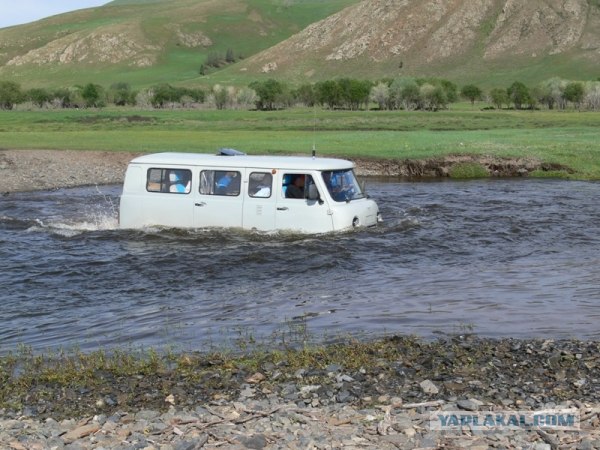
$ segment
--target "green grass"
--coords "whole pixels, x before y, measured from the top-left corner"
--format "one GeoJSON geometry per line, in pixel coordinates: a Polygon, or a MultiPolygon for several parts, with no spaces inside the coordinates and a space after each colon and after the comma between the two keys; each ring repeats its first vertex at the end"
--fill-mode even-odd
{"type": "Polygon", "coordinates": [[[449,177],[456,179],[465,179],[484,178],[488,176],[488,172],[481,164],[477,163],[459,163],[452,167],[449,171],[449,177]]]}
{"type": "Polygon", "coordinates": [[[455,155],[488,156],[502,158],[533,158],[541,162],[563,165],[573,170],[571,177],[586,179],[600,179],[599,113],[591,113],[544,111],[482,111],[459,104],[455,109],[436,113],[363,111],[355,112],[303,109],[269,112],[243,111],[144,111],[128,109],[65,111],[0,111],[0,149],[63,149],[150,152],[167,151],[212,152],[221,147],[233,147],[255,154],[309,154],[314,143],[319,154],[355,158],[424,159],[455,155]]]}

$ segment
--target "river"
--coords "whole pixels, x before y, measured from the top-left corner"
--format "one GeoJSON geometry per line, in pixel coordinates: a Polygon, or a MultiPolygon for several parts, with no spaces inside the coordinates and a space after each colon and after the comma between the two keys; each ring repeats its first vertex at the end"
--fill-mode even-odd
{"type": "Polygon", "coordinates": [[[0,355],[24,345],[38,351],[74,348],[88,350],[117,347],[198,350],[257,341],[270,345],[302,340],[331,341],[350,334],[367,338],[399,333],[433,338],[443,334],[470,333],[491,337],[600,339],[600,183],[556,180],[510,179],[422,182],[374,179],[368,181],[368,193],[377,201],[386,222],[376,228],[323,236],[264,234],[229,231],[147,229],[143,231],[124,231],[116,228],[120,186],[92,187],[6,195],[0,198],[0,355]]]}

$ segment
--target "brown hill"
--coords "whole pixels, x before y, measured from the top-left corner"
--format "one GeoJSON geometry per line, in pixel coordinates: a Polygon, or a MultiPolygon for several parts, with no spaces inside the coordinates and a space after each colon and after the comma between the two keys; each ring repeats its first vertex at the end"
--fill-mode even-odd
{"type": "Polygon", "coordinates": [[[277,45],[250,58],[240,66],[243,71],[265,73],[269,76],[314,79],[350,74],[367,77],[392,76],[400,74],[423,75],[440,75],[459,80],[492,77],[523,76],[527,79],[543,79],[556,75],[574,78],[589,76],[595,78],[600,75],[600,6],[596,0],[364,0],[312,25],[277,45]]]}
{"type": "Polygon", "coordinates": [[[499,85],[517,80],[530,83],[556,76],[572,79],[597,79],[600,75],[600,0],[326,0],[273,0],[268,2],[252,0],[115,0],[107,5],[57,16],[34,23],[0,30],[0,79],[16,79],[26,86],[66,86],[94,81],[104,84],[125,81],[135,86],[145,86],[160,82],[202,85],[220,83],[245,84],[259,77],[271,77],[300,82],[345,76],[375,79],[400,75],[445,77],[459,83],[474,82],[484,85],[499,85]],[[213,54],[223,54],[230,49],[247,58],[225,67],[211,69],[207,76],[199,76],[200,66],[213,54]]]}
{"type": "Polygon", "coordinates": [[[212,56],[225,58],[227,51],[232,50],[234,59],[246,57],[273,46],[309,25],[360,0],[278,0],[274,1],[238,0],[115,0],[103,6],[58,15],[28,24],[0,29],[0,79],[16,79],[26,86],[66,86],[94,81],[106,84],[125,81],[137,86],[149,85],[159,82],[184,83],[199,76],[200,68],[212,56]]]}

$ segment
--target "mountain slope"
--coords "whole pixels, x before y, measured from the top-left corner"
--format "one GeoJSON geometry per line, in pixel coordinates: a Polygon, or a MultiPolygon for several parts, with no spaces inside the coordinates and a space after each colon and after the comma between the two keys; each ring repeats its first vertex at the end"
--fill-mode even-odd
{"type": "Polygon", "coordinates": [[[462,84],[472,82],[487,86],[502,86],[517,80],[531,84],[557,75],[571,79],[597,79],[600,75],[600,0],[219,0],[117,0],[107,5],[56,16],[34,23],[0,30],[0,79],[15,79],[25,86],[65,86],[94,82],[106,85],[116,82],[127,82],[138,88],[161,82],[210,86],[215,83],[245,84],[254,79],[271,77],[299,83],[343,76],[374,79],[403,75],[444,77],[462,84]],[[230,48],[239,62],[199,75],[199,69],[211,54],[224,55],[230,48]]]}
{"type": "Polygon", "coordinates": [[[241,70],[266,76],[299,79],[321,79],[347,73],[372,78],[401,75],[437,75],[461,81],[471,80],[494,82],[499,78],[524,77],[528,82],[560,75],[576,79],[587,76],[597,78],[600,73],[600,6],[596,0],[406,0],[364,0],[312,25],[281,43],[239,64],[241,70]]]}
{"type": "Polygon", "coordinates": [[[248,56],[278,43],[309,24],[358,1],[354,0],[333,0],[325,2],[321,0],[117,0],[107,5],[55,16],[34,23],[0,30],[0,78],[18,77],[25,85],[48,86],[63,86],[75,83],[127,81],[136,85],[152,84],[161,81],[175,82],[197,77],[200,66],[211,52],[225,55],[226,49],[233,49],[235,57],[248,56]]]}

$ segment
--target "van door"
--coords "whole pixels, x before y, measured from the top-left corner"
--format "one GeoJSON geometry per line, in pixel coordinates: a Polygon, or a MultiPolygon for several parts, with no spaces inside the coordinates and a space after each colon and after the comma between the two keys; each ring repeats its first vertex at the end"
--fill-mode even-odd
{"type": "Polygon", "coordinates": [[[247,187],[243,204],[243,227],[250,230],[269,231],[276,229],[275,215],[276,197],[273,187],[273,176],[272,171],[263,169],[248,169],[248,174],[247,187]]]}
{"type": "Polygon", "coordinates": [[[193,198],[192,189],[192,171],[188,169],[179,167],[152,167],[147,170],[144,192],[132,201],[137,204],[134,207],[137,212],[134,219],[130,219],[136,227],[151,226],[155,225],[169,227],[191,227],[193,223],[193,218],[192,202],[193,198]]]}
{"type": "Polygon", "coordinates": [[[194,198],[194,224],[195,228],[216,227],[243,227],[242,217],[245,185],[242,181],[245,177],[245,169],[215,168],[200,168],[199,175],[199,186],[194,198]]]}
{"type": "Polygon", "coordinates": [[[333,231],[333,219],[321,187],[316,185],[321,195],[319,200],[307,198],[310,184],[315,184],[316,174],[296,171],[283,171],[277,190],[276,225],[278,230],[287,230],[311,233],[323,233],[333,231]]]}

